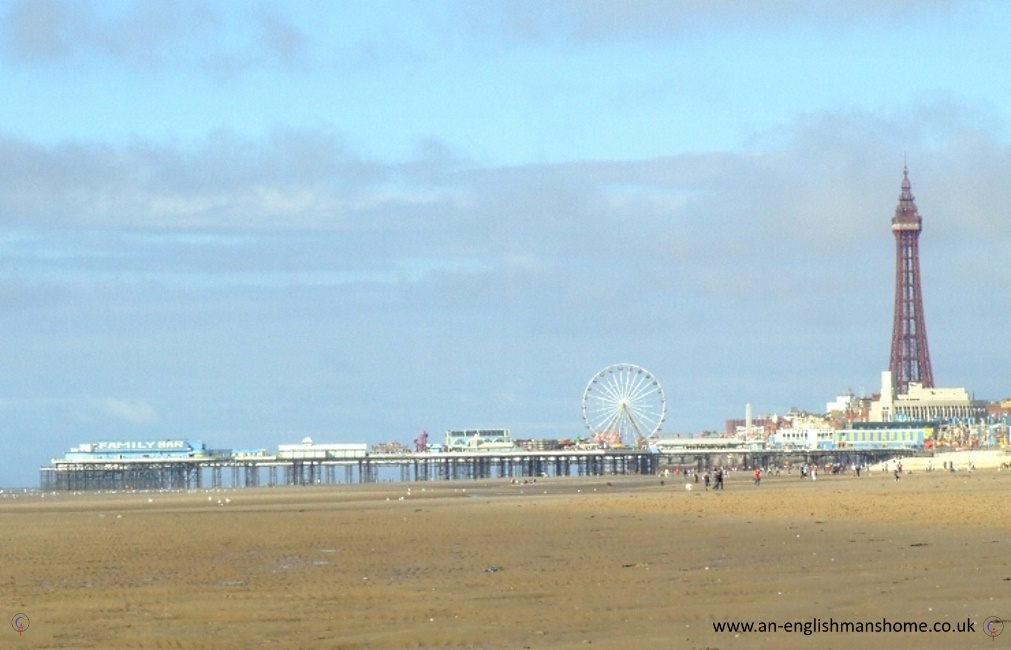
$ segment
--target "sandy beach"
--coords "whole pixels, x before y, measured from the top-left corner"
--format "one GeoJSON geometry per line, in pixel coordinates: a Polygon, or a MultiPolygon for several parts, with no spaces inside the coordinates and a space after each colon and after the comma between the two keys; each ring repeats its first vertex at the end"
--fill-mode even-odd
{"type": "Polygon", "coordinates": [[[1011,487],[1011,473],[990,468],[969,472],[914,472],[897,481],[883,472],[801,479],[797,474],[767,477],[756,487],[748,473],[731,474],[722,494],[648,477],[557,478],[513,485],[508,480],[161,493],[20,495],[1,499],[6,617],[26,613],[31,625],[21,636],[8,624],[5,644],[36,648],[696,648],[884,647],[895,648],[991,648],[1011,643],[1011,630],[992,640],[982,629],[988,617],[1011,618],[1011,569],[1008,558],[1011,510],[1001,502],[1011,487]],[[716,632],[714,622],[804,623],[888,621],[975,626],[965,633],[716,632]]]}

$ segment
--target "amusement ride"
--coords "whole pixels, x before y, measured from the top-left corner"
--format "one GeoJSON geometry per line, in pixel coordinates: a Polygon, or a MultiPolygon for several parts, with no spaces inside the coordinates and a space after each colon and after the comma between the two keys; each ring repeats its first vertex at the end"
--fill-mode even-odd
{"type": "Polygon", "coordinates": [[[594,442],[605,447],[625,447],[641,449],[648,446],[648,440],[658,434],[666,416],[667,404],[663,389],[658,379],[646,369],[630,363],[621,363],[606,367],[594,375],[585,388],[582,399],[582,413],[585,424],[594,442]]]}

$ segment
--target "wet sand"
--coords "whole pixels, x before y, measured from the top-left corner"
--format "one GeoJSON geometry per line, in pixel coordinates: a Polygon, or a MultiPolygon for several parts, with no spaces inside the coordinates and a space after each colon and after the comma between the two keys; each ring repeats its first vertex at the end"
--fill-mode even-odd
{"type": "Polygon", "coordinates": [[[725,492],[687,491],[679,481],[623,477],[539,479],[536,484],[512,485],[507,480],[132,494],[64,494],[0,499],[6,620],[23,611],[32,623],[22,638],[6,623],[6,643],[35,648],[689,648],[878,647],[901,648],[991,648],[1011,642],[1011,630],[992,641],[981,629],[990,616],[1011,617],[1011,509],[1005,504],[1011,473],[988,469],[970,473],[914,472],[896,483],[889,474],[819,476],[816,482],[792,476],[766,477],[757,488],[748,473],[730,474],[725,492]],[[797,622],[831,618],[837,621],[975,622],[974,634],[841,633],[716,633],[712,623],[723,620],[797,622]]]}

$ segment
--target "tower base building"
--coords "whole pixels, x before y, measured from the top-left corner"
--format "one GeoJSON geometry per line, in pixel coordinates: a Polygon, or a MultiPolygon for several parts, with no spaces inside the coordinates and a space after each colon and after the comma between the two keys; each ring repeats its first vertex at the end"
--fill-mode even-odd
{"type": "Polygon", "coordinates": [[[906,393],[896,394],[891,371],[883,371],[880,397],[871,404],[870,420],[874,422],[888,422],[909,420],[938,422],[946,424],[955,422],[968,423],[976,422],[987,415],[988,402],[984,400],[974,400],[965,388],[947,388],[927,387],[918,382],[908,382],[906,393]]]}

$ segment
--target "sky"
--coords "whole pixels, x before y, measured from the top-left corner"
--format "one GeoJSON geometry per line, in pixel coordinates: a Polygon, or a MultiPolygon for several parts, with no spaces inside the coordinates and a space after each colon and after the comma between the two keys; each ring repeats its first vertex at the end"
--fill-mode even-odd
{"type": "Polygon", "coordinates": [[[896,246],[890,228],[906,165],[923,222],[920,257],[927,334],[935,379],[939,386],[964,386],[980,400],[1011,397],[1011,269],[1011,72],[1011,2],[946,0],[709,0],[489,0],[236,2],[0,0],[0,341],[0,486],[38,486],[39,469],[77,444],[107,440],[202,439],[210,448],[267,448],[311,437],[318,442],[411,442],[422,428],[436,441],[451,428],[510,428],[515,438],[567,438],[586,434],[580,403],[590,377],[613,363],[636,363],[660,379],[668,404],[665,434],[723,430],[726,419],[801,409],[820,413],[836,395],[877,393],[890,354],[896,246]]]}

